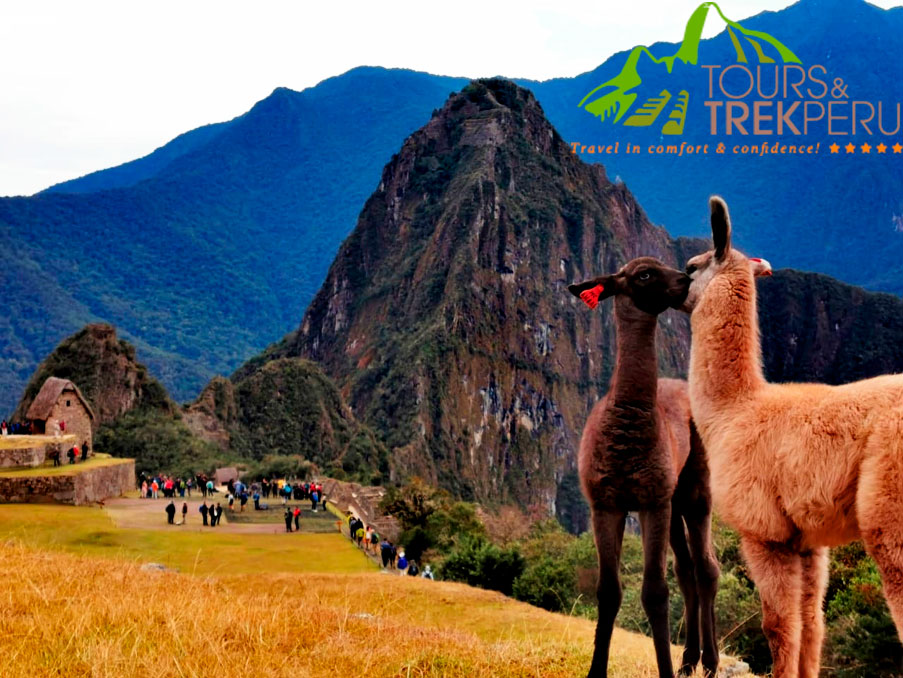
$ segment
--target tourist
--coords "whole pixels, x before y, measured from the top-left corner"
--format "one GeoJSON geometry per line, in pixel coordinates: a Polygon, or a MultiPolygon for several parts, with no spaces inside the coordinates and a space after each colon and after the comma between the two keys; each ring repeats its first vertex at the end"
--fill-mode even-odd
{"type": "Polygon", "coordinates": [[[398,551],[396,546],[390,542],[390,565],[393,570],[396,566],[398,551]]]}
{"type": "Polygon", "coordinates": [[[414,577],[418,576],[420,572],[418,567],[416,561],[411,560],[408,567],[407,571],[407,575],[414,577]]]}
{"type": "Polygon", "coordinates": [[[374,530],[372,530],[371,535],[370,542],[371,546],[370,548],[374,555],[378,554],[377,553],[379,542],[379,537],[378,533],[374,530]]]}
{"type": "Polygon", "coordinates": [[[299,524],[301,511],[300,506],[296,506],[293,513],[295,530],[300,532],[300,522],[299,524]]]}
{"type": "Polygon", "coordinates": [[[89,454],[89,446],[87,441],[83,441],[81,448],[82,457],[82,461],[85,462],[87,461],[89,454]]]}
{"type": "Polygon", "coordinates": [[[292,531],[292,513],[290,507],[286,506],[284,515],[284,519],[286,528],[286,532],[291,533],[292,531]]]}
{"type": "Polygon", "coordinates": [[[292,495],[292,488],[290,484],[286,480],[286,482],[282,489],[282,500],[283,504],[286,504],[288,500],[292,495]]]}
{"type": "Polygon", "coordinates": [[[422,573],[421,577],[425,579],[434,580],[434,576],[432,571],[430,565],[426,565],[422,573]]]}
{"type": "Polygon", "coordinates": [[[77,463],[79,459],[80,455],[80,451],[78,446],[77,445],[72,448],[74,456],[72,464],[73,463],[77,463]]]}
{"type": "Polygon", "coordinates": [[[389,565],[391,558],[391,546],[390,542],[385,538],[380,544],[382,564],[383,569],[387,569],[389,565]]]}
{"type": "Polygon", "coordinates": [[[152,481],[151,485],[152,499],[158,499],[158,494],[160,487],[158,481],[155,477],[152,481]]]}
{"type": "Polygon", "coordinates": [[[186,523],[188,510],[187,502],[183,502],[182,511],[181,509],[182,516],[182,520],[181,524],[183,525],[186,523]]]}
{"type": "Polygon", "coordinates": [[[254,507],[257,511],[261,510],[260,501],[260,495],[259,491],[255,491],[255,492],[253,496],[254,507]]]}
{"type": "Polygon", "coordinates": [[[218,525],[221,520],[223,512],[223,508],[218,501],[215,508],[215,520],[214,525],[218,525]]]}
{"type": "Polygon", "coordinates": [[[400,575],[405,575],[409,564],[406,558],[404,550],[399,550],[396,567],[399,571],[400,575]]]}
{"type": "Polygon", "coordinates": [[[358,547],[361,548],[365,532],[362,521],[358,521],[358,527],[355,533],[355,539],[358,547]]]}
{"type": "Polygon", "coordinates": [[[212,496],[215,491],[214,483],[212,479],[208,479],[207,483],[206,484],[207,491],[207,495],[212,496]]]}
{"type": "Polygon", "coordinates": [[[179,479],[178,484],[179,484],[179,488],[180,498],[184,498],[185,497],[186,489],[186,484],[184,480],[183,479],[179,479]]]}
{"type": "Polygon", "coordinates": [[[148,492],[148,485],[146,480],[143,480],[141,486],[141,493],[140,497],[143,498],[147,498],[148,492]]]}
{"type": "Polygon", "coordinates": [[[240,511],[243,512],[244,508],[247,503],[248,499],[248,494],[247,490],[243,488],[240,494],[240,511]]]}
{"type": "Polygon", "coordinates": [[[317,513],[317,507],[319,500],[319,496],[318,492],[314,491],[310,494],[311,500],[312,511],[317,513]]]}
{"type": "Polygon", "coordinates": [[[67,454],[67,458],[69,459],[69,464],[73,464],[75,458],[74,447],[72,447],[68,450],[67,454]]]}
{"type": "Polygon", "coordinates": [[[176,512],[176,508],[173,501],[171,500],[165,509],[166,515],[167,513],[168,524],[174,524],[174,517],[176,512]]]}
{"type": "Polygon", "coordinates": [[[228,509],[231,511],[235,510],[234,509],[234,496],[231,492],[227,494],[228,505],[228,509]]]}
{"type": "Polygon", "coordinates": [[[198,509],[202,517],[202,521],[204,526],[208,526],[208,512],[209,510],[207,506],[206,499],[198,509]]]}
{"type": "Polygon", "coordinates": [[[6,420],[3,420],[0,424],[0,435],[5,436],[7,436],[9,432],[8,431],[8,426],[6,420]]]}

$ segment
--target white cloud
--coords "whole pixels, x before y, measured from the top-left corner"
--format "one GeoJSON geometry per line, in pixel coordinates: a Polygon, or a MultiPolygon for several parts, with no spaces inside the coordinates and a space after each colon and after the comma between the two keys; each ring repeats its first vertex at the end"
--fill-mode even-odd
{"type": "MultiPolygon", "coordinates": [[[[142,2],[99,0],[5,0],[0,30],[0,195],[29,194],[63,180],[140,157],[188,129],[237,116],[280,85],[299,90],[360,64],[405,67],[434,73],[474,77],[494,75],[540,79],[573,75],[596,67],[616,51],[659,40],[679,41],[686,20],[697,1],[636,0],[620,3],[584,0],[521,0],[516,3],[463,0],[447,3],[416,1],[306,3],[265,1],[249,2],[197,0],[142,2]]],[[[730,0],[730,16],[743,17],[788,5],[788,0],[730,0]]]]}

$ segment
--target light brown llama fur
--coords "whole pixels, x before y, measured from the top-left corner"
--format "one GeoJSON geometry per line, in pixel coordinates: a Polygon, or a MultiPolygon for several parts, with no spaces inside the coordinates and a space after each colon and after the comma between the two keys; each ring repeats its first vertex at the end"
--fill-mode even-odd
{"type": "Polygon", "coordinates": [[[720,198],[711,199],[714,250],[689,260],[687,269],[693,279],[686,309],[692,311],[692,345],[689,377],[692,414],[709,456],[714,504],[721,517],[741,534],[745,558],[760,592],[763,608],[763,627],[772,649],[775,678],[815,678],[818,674],[823,633],[822,606],[827,577],[827,548],[861,538],[880,567],[886,597],[899,633],[903,638],[903,375],[883,376],[841,386],[766,383],[762,366],[754,278],[747,257],[731,248],[728,209],[720,198]]]}

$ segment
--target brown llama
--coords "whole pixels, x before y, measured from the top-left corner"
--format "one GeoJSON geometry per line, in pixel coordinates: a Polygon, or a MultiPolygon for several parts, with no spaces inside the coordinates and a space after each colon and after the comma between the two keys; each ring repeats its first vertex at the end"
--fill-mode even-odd
{"type": "Polygon", "coordinates": [[[568,286],[569,291],[594,309],[600,298],[614,296],[617,343],[616,362],[607,395],[595,405],[584,428],[578,459],[580,479],[592,511],[592,521],[599,561],[598,616],[590,678],[605,677],[614,622],[622,600],[619,567],[625,521],[628,511],[639,511],[644,552],[642,602],[652,627],[659,677],[673,678],[670,644],[668,589],[666,581],[667,550],[669,539],[674,553],[674,567],[685,602],[686,643],[679,674],[691,675],[701,656],[706,677],[715,675],[719,658],[715,634],[714,602],[719,572],[711,541],[711,502],[705,451],[691,421],[686,381],[658,379],[655,337],[658,314],[683,305],[691,279],[652,258],[639,258],[628,263],[617,273],[568,286]]]}
{"type": "Polygon", "coordinates": [[[899,634],[903,634],[903,375],[883,376],[840,386],[816,384],[771,384],[765,381],[762,365],[754,278],[748,258],[731,247],[731,226],[726,203],[716,196],[710,202],[714,250],[690,259],[686,268],[693,280],[685,309],[691,311],[692,341],[689,383],[693,418],[708,452],[713,496],[719,515],[740,533],[744,556],[762,599],[763,629],[771,647],[775,678],[817,678],[824,630],[822,606],[827,580],[828,548],[861,538],[880,568],[887,600],[899,634]]]}

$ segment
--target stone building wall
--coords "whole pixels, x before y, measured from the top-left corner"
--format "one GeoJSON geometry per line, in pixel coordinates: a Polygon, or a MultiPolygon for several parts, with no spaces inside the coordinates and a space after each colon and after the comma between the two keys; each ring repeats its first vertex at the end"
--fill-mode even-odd
{"type": "Polygon", "coordinates": [[[80,448],[86,440],[93,451],[92,422],[80,399],[74,391],[68,390],[62,392],[53,408],[52,412],[46,423],[45,433],[52,434],[54,430],[53,422],[64,421],[66,426],[65,434],[74,434],[78,445],[80,448]]]}
{"type": "Polygon", "coordinates": [[[55,502],[76,505],[89,504],[112,497],[118,497],[135,487],[135,466],[133,460],[122,460],[121,463],[81,470],[69,475],[27,476],[0,477],[0,503],[46,503],[55,502]]]}

